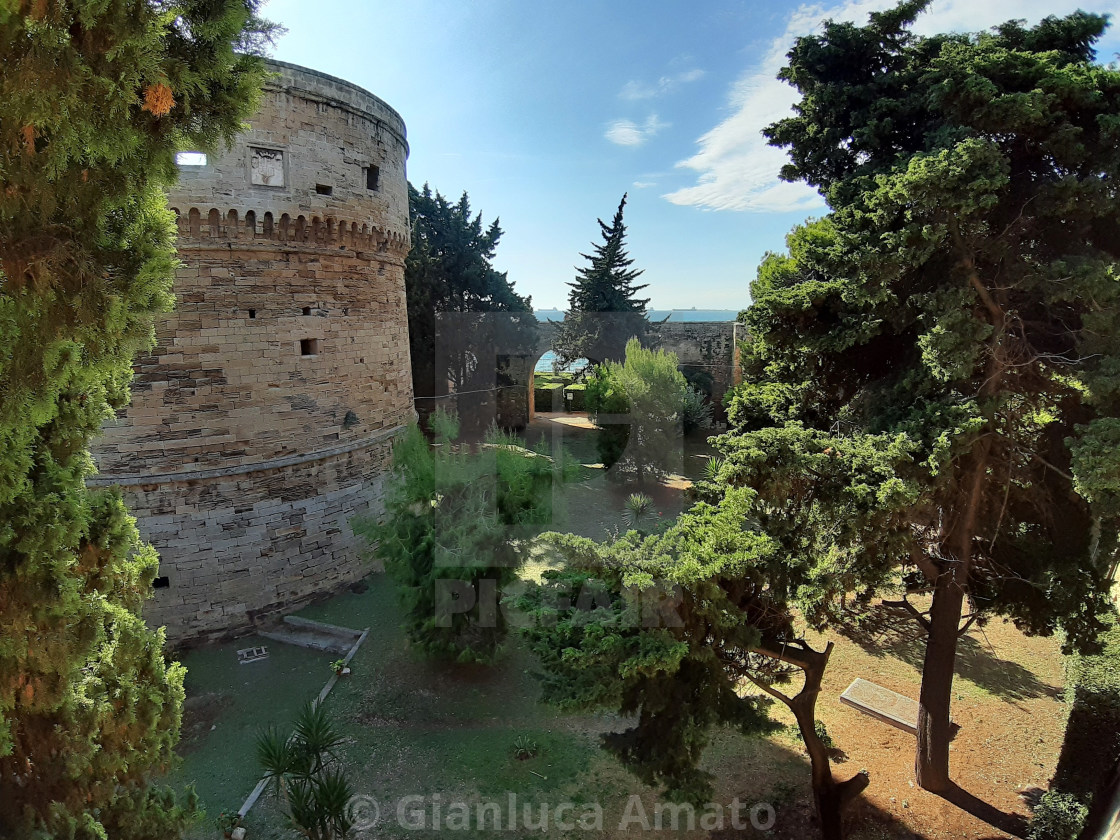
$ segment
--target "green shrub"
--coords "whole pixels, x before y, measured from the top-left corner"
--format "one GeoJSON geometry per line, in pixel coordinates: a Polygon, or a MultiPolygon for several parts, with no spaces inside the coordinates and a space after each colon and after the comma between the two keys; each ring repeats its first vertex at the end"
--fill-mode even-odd
{"type": "Polygon", "coordinates": [[[353,790],[339,762],[337,752],[344,739],[319,703],[309,702],[301,710],[292,735],[286,736],[273,726],[262,732],[257,737],[257,758],[267,780],[280,800],[292,827],[310,840],[334,840],[346,837],[352,825],[348,806],[353,794],[353,790]]]}
{"type": "Polygon", "coordinates": [[[405,628],[412,643],[429,656],[460,661],[492,661],[505,632],[505,621],[498,607],[503,587],[513,580],[522,561],[521,548],[525,540],[562,519],[552,483],[575,476],[578,465],[527,450],[517,438],[491,429],[482,448],[452,444],[459,427],[453,416],[439,409],[431,418],[438,445],[430,446],[418,427],[412,427],[396,445],[383,522],[357,521],[354,529],[375,544],[389,574],[397,585],[406,615],[405,628]]]}
{"type": "Polygon", "coordinates": [[[712,427],[714,420],[714,416],[712,404],[702,392],[691,386],[687,386],[682,393],[682,411],[683,429],[686,434],[698,429],[708,429],[712,427]]]}
{"type": "Polygon", "coordinates": [[[641,531],[647,520],[653,518],[654,512],[654,503],[651,497],[642,493],[634,493],[627,498],[623,514],[623,518],[628,528],[641,531]]]}
{"type": "Polygon", "coordinates": [[[586,383],[568,384],[564,389],[564,398],[566,411],[582,411],[586,410],[586,383]]]}
{"type": "Polygon", "coordinates": [[[1074,840],[1081,830],[1087,814],[1087,807],[1070,794],[1051,791],[1043,795],[1033,812],[1027,835],[1028,840],[1074,840]]]}
{"type": "Polygon", "coordinates": [[[596,420],[602,428],[597,440],[600,456],[607,469],[615,468],[616,472],[635,473],[640,482],[650,475],[657,476],[680,470],[683,465],[683,404],[687,383],[677,368],[676,354],[642,348],[635,338],[626,344],[625,363],[607,362],[596,369],[586,388],[586,408],[597,418],[601,415],[622,415],[627,419],[596,420]]]}
{"type": "Polygon", "coordinates": [[[562,410],[562,406],[558,404],[562,399],[563,382],[547,380],[543,382],[534,379],[534,406],[536,411],[545,411],[562,410]]]}

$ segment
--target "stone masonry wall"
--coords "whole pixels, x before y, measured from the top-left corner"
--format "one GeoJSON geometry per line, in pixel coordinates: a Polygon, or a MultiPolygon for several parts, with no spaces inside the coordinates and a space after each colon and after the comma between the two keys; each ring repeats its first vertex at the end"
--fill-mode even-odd
{"type": "Polygon", "coordinates": [[[121,485],[146,539],[161,552],[160,580],[145,617],[176,642],[240,632],[261,619],[356,579],[365,572],[360,544],[348,524],[353,517],[380,513],[381,483],[396,432],[414,418],[402,263],[409,247],[404,125],[399,115],[379,99],[347,82],[275,61],[278,78],[269,83],[261,109],[231,150],[199,166],[181,165],[181,182],[168,199],[178,218],[181,267],[175,279],[176,309],[157,324],[157,348],[136,363],[132,405],[106,427],[94,450],[100,473],[91,483],[121,485]]]}
{"type": "Polygon", "coordinates": [[[709,392],[718,418],[722,420],[725,416],[722,406],[723,396],[735,381],[737,365],[735,322],[669,322],[655,325],[651,332],[650,343],[653,348],[677,353],[680,368],[690,380],[706,383],[710,376],[709,392]]]}
{"type": "MultiPolygon", "coordinates": [[[[724,420],[726,416],[722,404],[723,397],[730,387],[740,381],[738,345],[744,336],[740,332],[745,326],[736,322],[701,322],[669,321],[652,323],[645,343],[653,349],[663,349],[677,354],[680,369],[690,378],[704,382],[706,377],[710,378],[707,389],[710,394],[717,419],[724,420]]],[[[557,329],[557,322],[543,320],[539,325],[538,334],[537,355],[527,363],[527,369],[531,371],[542,354],[551,349],[557,329]]],[[[519,399],[531,400],[528,390],[526,396],[517,395],[519,399]]],[[[532,410],[549,410],[534,406],[532,410]]]]}

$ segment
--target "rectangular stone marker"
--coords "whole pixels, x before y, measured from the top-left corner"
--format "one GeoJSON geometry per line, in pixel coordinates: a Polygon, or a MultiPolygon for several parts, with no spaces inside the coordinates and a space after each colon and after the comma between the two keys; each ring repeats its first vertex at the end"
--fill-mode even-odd
{"type": "Polygon", "coordinates": [[[912,734],[916,734],[919,706],[918,702],[895,692],[861,678],[856,678],[840,696],[840,701],[864,713],[912,734]]]}
{"type": "Polygon", "coordinates": [[[268,651],[266,646],[259,646],[257,647],[248,648],[238,650],[237,653],[240,664],[245,664],[263,659],[268,657],[268,651]]]}

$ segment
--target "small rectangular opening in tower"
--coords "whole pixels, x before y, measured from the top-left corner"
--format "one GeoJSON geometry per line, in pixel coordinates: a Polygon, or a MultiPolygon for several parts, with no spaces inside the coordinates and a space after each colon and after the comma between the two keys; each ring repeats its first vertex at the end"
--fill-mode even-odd
{"type": "Polygon", "coordinates": [[[194,151],[177,152],[175,159],[178,166],[185,167],[204,167],[207,163],[207,157],[205,153],[194,151]]]}
{"type": "Polygon", "coordinates": [[[333,192],[333,187],[329,185],[320,184],[316,184],[315,187],[316,194],[330,196],[333,192]]]}
{"type": "Polygon", "coordinates": [[[307,316],[311,314],[311,307],[303,307],[302,310],[302,315],[307,316]]]}
{"type": "Polygon", "coordinates": [[[316,356],[319,352],[319,340],[315,338],[300,339],[300,350],[301,356],[316,356]]]}
{"type": "Polygon", "coordinates": [[[370,165],[366,170],[366,185],[368,190],[375,191],[379,190],[379,167],[370,165]]]}
{"type": "Polygon", "coordinates": [[[256,317],[256,310],[251,308],[249,309],[248,310],[248,318],[251,319],[255,319],[256,317]]]}
{"type": "Polygon", "coordinates": [[[169,576],[159,576],[154,579],[152,585],[154,589],[170,588],[169,576]]]}

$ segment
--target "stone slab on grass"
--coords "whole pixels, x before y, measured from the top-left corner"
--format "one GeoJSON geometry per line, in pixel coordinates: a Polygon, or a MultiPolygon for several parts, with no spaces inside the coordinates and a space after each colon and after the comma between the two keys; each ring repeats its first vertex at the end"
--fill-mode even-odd
{"type": "Polygon", "coordinates": [[[840,696],[840,701],[866,714],[912,734],[917,734],[917,726],[919,705],[917,701],[861,678],[856,678],[840,696]]]}

